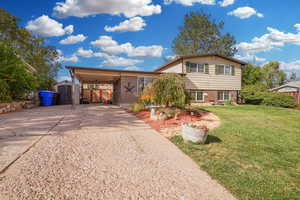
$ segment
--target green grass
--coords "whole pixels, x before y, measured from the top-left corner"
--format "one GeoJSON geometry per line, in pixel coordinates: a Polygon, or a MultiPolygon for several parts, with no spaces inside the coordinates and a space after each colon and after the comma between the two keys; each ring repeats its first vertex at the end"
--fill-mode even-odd
{"type": "Polygon", "coordinates": [[[197,162],[202,169],[206,171],[215,179],[216,179],[236,196],[240,199],[258,200],[259,199],[277,199],[283,200],[300,199],[300,110],[295,110],[271,107],[243,105],[243,106],[203,107],[219,116],[222,122],[220,127],[210,132],[207,145],[199,145],[191,143],[184,143],[180,136],[176,136],[170,139],[176,145],[184,152],[197,162]]]}

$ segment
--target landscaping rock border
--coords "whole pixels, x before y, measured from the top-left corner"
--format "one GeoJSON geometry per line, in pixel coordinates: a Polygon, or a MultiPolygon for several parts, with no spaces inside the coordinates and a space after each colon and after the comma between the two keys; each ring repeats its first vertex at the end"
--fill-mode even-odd
{"type": "Polygon", "coordinates": [[[2,114],[12,112],[20,111],[24,109],[27,109],[35,107],[35,105],[30,101],[21,101],[19,102],[14,102],[4,103],[0,103],[0,114],[2,114]]]}

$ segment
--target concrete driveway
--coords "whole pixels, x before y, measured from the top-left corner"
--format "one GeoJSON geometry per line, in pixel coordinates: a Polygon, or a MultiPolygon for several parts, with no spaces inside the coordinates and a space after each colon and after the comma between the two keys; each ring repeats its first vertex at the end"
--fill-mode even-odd
{"type": "Polygon", "coordinates": [[[59,106],[47,108],[39,108],[23,112],[1,115],[0,128],[0,155],[2,171],[0,175],[0,199],[106,199],[174,199],[178,200],[201,199],[235,199],[231,194],[199,168],[190,158],[185,155],[171,143],[134,116],[115,106],[82,105],[71,111],[70,106],[59,106]]]}

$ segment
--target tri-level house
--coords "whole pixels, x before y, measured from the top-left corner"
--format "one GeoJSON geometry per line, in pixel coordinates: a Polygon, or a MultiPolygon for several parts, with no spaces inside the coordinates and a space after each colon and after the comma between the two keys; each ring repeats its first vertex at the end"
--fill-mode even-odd
{"type": "Polygon", "coordinates": [[[246,63],[235,59],[216,54],[201,54],[203,55],[184,56],[176,59],[162,66],[155,70],[155,72],[170,73],[170,72],[183,74],[185,82],[186,89],[190,91],[194,102],[220,102],[230,100],[237,102],[241,88],[241,72],[242,68],[246,63]]]}
{"type": "Polygon", "coordinates": [[[163,73],[177,73],[184,77],[186,89],[190,91],[193,102],[200,103],[216,103],[231,100],[235,102],[238,101],[239,95],[241,88],[241,70],[246,63],[236,59],[216,54],[200,54],[202,55],[185,56],[176,58],[151,72],[141,71],[117,70],[104,69],[73,66],[65,66],[69,70],[75,84],[77,78],[81,86],[77,92],[74,85],[73,93],[73,97],[80,96],[80,99],[73,98],[73,103],[79,103],[81,99],[88,100],[89,98],[93,99],[94,92],[87,96],[84,96],[87,85],[93,85],[110,84],[112,89],[111,102],[118,105],[129,104],[136,102],[146,84],[163,73]],[[76,95],[75,93],[80,93],[80,95],[76,95]]]}

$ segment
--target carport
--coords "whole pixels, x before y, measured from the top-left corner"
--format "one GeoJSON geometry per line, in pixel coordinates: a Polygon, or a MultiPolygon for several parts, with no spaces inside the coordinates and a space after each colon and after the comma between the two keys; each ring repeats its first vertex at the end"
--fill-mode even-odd
{"type": "Polygon", "coordinates": [[[82,99],[82,84],[112,84],[113,88],[113,104],[120,105],[127,105],[136,102],[146,83],[150,81],[161,74],[160,72],[152,72],[138,71],[122,70],[104,69],[83,67],[73,66],[65,66],[69,71],[72,78],[72,102],[73,108],[77,102],[81,102],[74,98],[77,96],[82,99]],[[75,95],[75,83],[79,81],[80,87],[81,85],[80,95],[75,95]]]}

